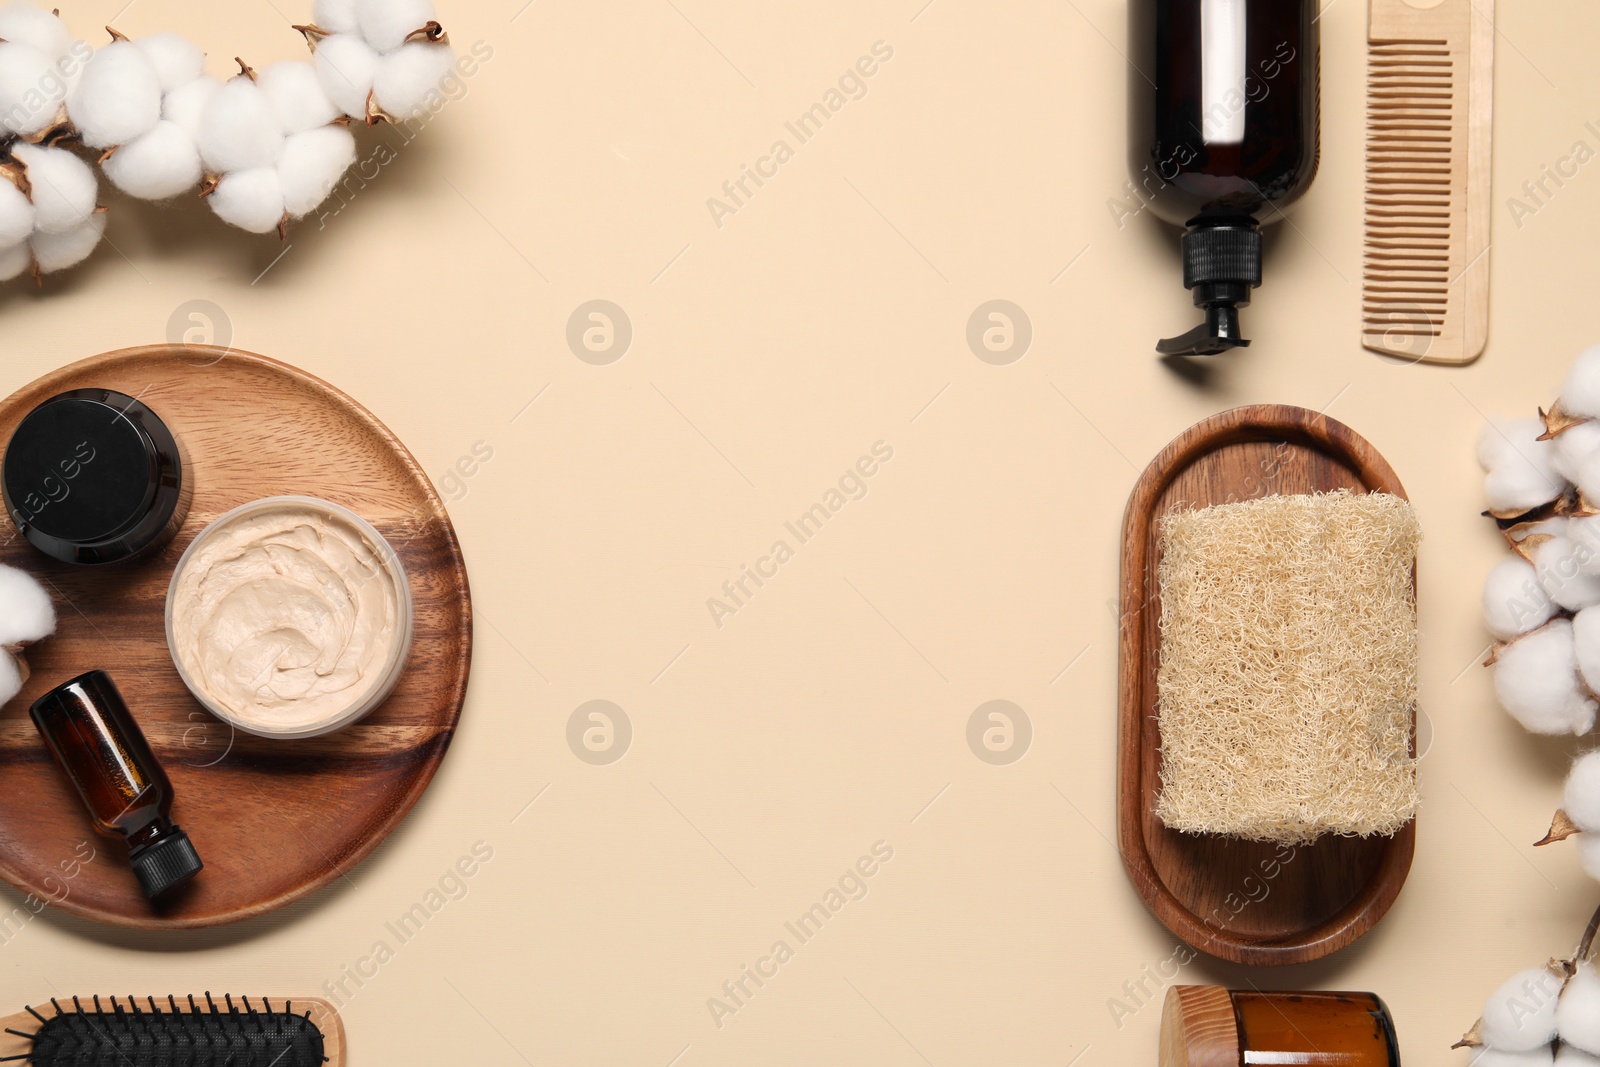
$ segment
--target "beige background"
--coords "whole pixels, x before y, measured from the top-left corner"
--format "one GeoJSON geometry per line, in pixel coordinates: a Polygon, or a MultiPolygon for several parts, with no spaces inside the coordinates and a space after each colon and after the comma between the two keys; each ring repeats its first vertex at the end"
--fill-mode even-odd
{"type": "MultiPolygon", "coordinates": [[[[1180,381],[1152,356],[1153,340],[1193,324],[1173,243],[1146,214],[1119,229],[1108,206],[1124,179],[1123,6],[1114,0],[740,5],[699,0],[447,0],[441,13],[456,43],[494,49],[465,92],[334,219],[298,227],[280,261],[278,243],[226,230],[197,205],[151,208],[108,193],[114,245],[74,274],[4,291],[5,390],[80,356],[166,338],[173,310],[194,299],[218,305],[217,338],[299,364],[351,392],[391,426],[439,481],[480,441],[494,450],[453,505],[480,612],[473,686],[455,749],[408,823],[343,884],[281,915],[215,933],[143,939],[48,915],[0,945],[3,1004],[74,991],[314,992],[360,958],[474,841],[492,845],[495,859],[345,1007],[356,1063],[791,1064],[1153,1064],[1158,1007],[1116,1024],[1107,1002],[1175,950],[1128,885],[1112,845],[1117,528],[1136,470],[1187,424],[1239,402],[1279,401],[1326,409],[1368,437],[1398,469],[1422,515],[1423,696],[1435,735],[1422,769],[1426,800],[1413,876],[1387,920],[1362,943],[1314,967],[1254,973],[1196,960],[1181,980],[1375,989],[1391,1003],[1409,1061],[1466,1062],[1447,1048],[1502,977],[1570,946],[1600,894],[1568,849],[1534,850],[1575,744],[1530,740],[1492,705],[1476,604],[1480,579],[1502,552],[1482,508],[1471,441],[1486,413],[1526,413],[1552,397],[1570,356],[1600,337],[1592,267],[1600,236],[1600,163],[1592,163],[1518,228],[1504,201],[1600,120],[1599,9],[1580,1],[1499,4],[1490,351],[1465,371],[1389,364],[1357,347],[1364,16],[1361,0],[1334,0],[1323,17],[1323,170],[1302,211],[1271,240],[1265,287],[1244,320],[1256,347],[1218,361],[1206,386],[1180,381]],[[719,630],[705,604],[879,439],[895,454],[854,501],[719,630]],[[854,901],[719,1030],[705,1005],[879,839],[895,853],[854,901]],[[881,39],[895,54],[847,107],[719,230],[705,203],[881,39]],[[1014,300],[1032,317],[1032,349],[1009,367],[980,363],[963,338],[972,309],[992,297],[1014,300]],[[610,767],[582,763],[565,743],[567,717],[589,699],[615,700],[633,721],[632,751],[610,767]],[[1032,717],[1032,750],[1009,767],[981,763],[964,739],[969,714],[989,699],[1012,699],[1032,717]],[[593,297],[625,307],[635,338],[619,363],[594,367],[567,350],[567,316],[593,297]]],[[[184,29],[210,50],[218,74],[235,52],[258,64],[297,54],[304,1],[77,0],[63,14],[76,31],[184,29]]]]}

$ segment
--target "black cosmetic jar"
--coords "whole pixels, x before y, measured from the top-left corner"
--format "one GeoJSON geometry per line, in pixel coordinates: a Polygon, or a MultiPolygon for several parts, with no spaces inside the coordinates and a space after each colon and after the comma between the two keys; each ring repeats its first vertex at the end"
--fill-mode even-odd
{"type": "Polygon", "coordinates": [[[157,415],[136,398],[108,389],[79,389],[57,395],[35,407],[17,427],[0,462],[0,480],[5,508],[20,533],[41,552],[64,563],[91,565],[114,564],[154,553],[171,539],[186,518],[193,491],[180,443],[157,415]]]}

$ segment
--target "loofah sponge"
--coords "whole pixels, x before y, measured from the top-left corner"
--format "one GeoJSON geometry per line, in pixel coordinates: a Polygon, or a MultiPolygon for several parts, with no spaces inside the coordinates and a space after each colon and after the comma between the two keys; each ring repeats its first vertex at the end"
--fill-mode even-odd
{"type": "Polygon", "coordinates": [[[1339,493],[1276,496],[1167,514],[1160,522],[1161,658],[1158,675],[1158,708],[1162,747],[1162,789],[1156,815],[1171,829],[1287,844],[1307,843],[1327,833],[1351,836],[1393,835],[1415,815],[1419,794],[1409,742],[1419,679],[1413,564],[1421,532],[1411,506],[1397,496],[1339,493]]]}

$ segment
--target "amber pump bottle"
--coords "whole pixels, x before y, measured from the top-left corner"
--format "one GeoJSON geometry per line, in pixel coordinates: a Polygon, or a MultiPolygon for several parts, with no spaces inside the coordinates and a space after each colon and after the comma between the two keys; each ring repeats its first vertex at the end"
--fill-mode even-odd
{"type": "Polygon", "coordinates": [[[1129,0],[1129,162],[1136,197],[1161,220],[1184,229],[1181,244],[1184,282],[1206,322],[1180,336],[1159,341],[1157,351],[1171,355],[1211,355],[1250,343],[1241,336],[1237,309],[1250,303],[1251,290],[1261,284],[1262,246],[1259,226],[1276,220],[1309,188],[1318,166],[1319,41],[1316,0],[1129,0]]]}
{"type": "Polygon", "coordinates": [[[109,674],[93,670],[51,690],[33,704],[30,716],[56,760],[77,791],[100,833],[127,838],[133,868],[146,895],[154,898],[194,876],[203,866],[186,834],[169,819],[173,796],[172,786],[109,674]]]}

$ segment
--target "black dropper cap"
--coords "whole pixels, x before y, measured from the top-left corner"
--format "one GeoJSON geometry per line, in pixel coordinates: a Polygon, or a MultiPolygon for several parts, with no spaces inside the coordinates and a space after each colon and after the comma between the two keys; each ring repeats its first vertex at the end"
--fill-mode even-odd
{"type": "Polygon", "coordinates": [[[1249,305],[1251,289],[1261,284],[1261,237],[1254,220],[1247,217],[1209,222],[1195,222],[1184,234],[1181,241],[1185,287],[1192,290],[1194,305],[1205,310],[1206,322],[1179,336],[1160,340],[1155,348],[1164,355],[1215,355],[1236,347],[1246,347],[1251,342],[1241,337],[1237,309],[1249,305]]]}
{"type": "Polygon", "coordinates": [[[145,847],[131,850],[130,862],[146,896],[153,899],[190,878],[204,867],[188,836],[174,823],[167,834],[145,847]]]}

